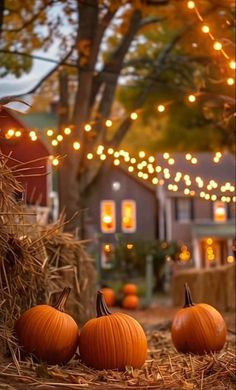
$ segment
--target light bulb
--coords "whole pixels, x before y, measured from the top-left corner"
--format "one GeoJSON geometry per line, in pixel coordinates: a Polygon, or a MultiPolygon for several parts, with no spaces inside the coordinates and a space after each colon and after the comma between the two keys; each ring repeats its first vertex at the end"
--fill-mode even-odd
{"type": "Polygon", "coordinates": [[[191,95],[188,96],[189,103],[190,102],[192,103],[196,101],[196,96],[191,94],[191,95]]]}
{"type": "Polygon", "coordinates": [[[217,41],[215,41],[213,45],[214,50],[218,51],[222,50],[222,46],[221,42],[217,41]]]}
{"type": "Polygon", "coordinates": [[[161,113],[165,111],[165,106],[163,105],[158,105],[157,110],[161,113]]]}
{"type": "Polygon", "coordinates": [[[75,150],[79,150],[80,148],[80,143],[77,141],[76,141],[73,143],[73,147],[75,150]]]}
{"type": "Polygon", "coordinates": [[[210,31],[210,29],[208,25],[203,25],[201,29],[203,33],[209,33],[210,31]]]}
{"type": "Polygon", "coordinates": [[[194,9],[195,7],[195,2],[193,1],[188,1],[187,3],[187,7],[190,9],[194,9]]]}

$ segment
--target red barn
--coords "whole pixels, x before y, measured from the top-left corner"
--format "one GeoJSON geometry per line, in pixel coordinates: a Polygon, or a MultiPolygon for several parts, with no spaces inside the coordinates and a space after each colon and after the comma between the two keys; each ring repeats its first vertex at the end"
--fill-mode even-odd
{"type": "Polygon", "coordinates": [[[22,165],[22,169],[18,174],[19,181],[22,183],[26,191],[26,204],[36,204],[42,206],[49,206],[49,196],[51,189],[51,175],[46,174],[50,171],[49,150],[41,139],[33,138],[29,136],[30,131],[24,123],[15,115],[13,111],[5,107],[1,107],[0,114],[0,152],[11,157],[8,161],[8,166],[13,166],[17,164],[16,160],[23,163],[30,162],[30,163],[22,165]]]}

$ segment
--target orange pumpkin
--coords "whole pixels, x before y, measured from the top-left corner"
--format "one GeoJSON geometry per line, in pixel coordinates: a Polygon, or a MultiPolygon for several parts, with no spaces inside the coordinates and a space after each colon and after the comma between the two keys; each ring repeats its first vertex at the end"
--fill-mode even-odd
{"type": "Polygon", "coordinates": [[[110,307],[114,306],[115,302],[115,293],[113,289],[109,288],[102,288],[101,290],[104,296],[105,300],[106,303],[108,307],[110,307]]]}
{"type": "Polygon", "coordinates": [[[123,287],[123,289],[122,289],[124,294],[127,295],[137,295],[138,291],[137,286],[135,284],[129,283],[127,285],[126,283],[123,287]]]}
{"type": "Polygon", "coordinates": [[[179,310],[174,318],[171,331],[173,343],[178,351],[186,353],[192,353],[202,355],[206,353],[222,350],[225,343],[226,339],[226,325],[224,320],[220,313],[213,307],[205,303],[193,304],[190,290],[187,284],[185,284],[185,304],[183,308],[179,310]]]}
{"type": "Polygon", "coordinates": [[[97,318],[92,319],[87,322],[82,329],[79,339],[79,348],[82,361],[87,365],[96,369],[115,369],[124,370],[126,366],[131,366],[135,368],[141,368],[145,361],[147,354],[147,342],[145,334],[140,324],[133,318],[126,314],[117,312],[111,313],[106,304],[102,292],[98,290],[97,297],[97,318]]]}
{"type": "Polygon", "coordinates": [[[137,295],[128,295],[123,299],[122,304],[123,308],[131,310],[137,309],[139,305],[139,297],[138,299],[137,295]]]}
{"type": "Polygon", "coordinates": [[[59,298],[55,306],[43,305],[36,306],[26,311],[17,321],[15,325],[15,330],[20,344],[25,352],[33,354],[40,360],[45,361],[51,364],[67,363],[74,355],[78,345],[79,331],[77,324],[72,317],[64,312],[64,305],[70,292],[70,288],[65,288],[59,298]]]}

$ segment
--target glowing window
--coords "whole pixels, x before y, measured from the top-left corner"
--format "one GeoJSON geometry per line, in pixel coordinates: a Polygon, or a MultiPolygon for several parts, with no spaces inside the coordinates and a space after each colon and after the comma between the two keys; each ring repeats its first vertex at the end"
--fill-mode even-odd
{"type": "Polygon", "coordinates": [[[114,233],[116,229],[115,207],[115,202],[111,200],[105,200],[101,202],[100,218],[101,224],[101,231],[104,233],[114,233]]]}
{"type": "Polygon", "coordinates": [[[126,233],[132,233],[136,231],[136,202],[132,200],[125,200],[123,201],[122,202],[122,222],[121,220],[122,227],[122,231],[126,233]]]}
{"type": "Polygon", "coordinates": [[[217,222],[225,222],[227,218],[226,206],[227,205],[223,202],[216,201],[218,202],[214,202],[214,221],[217,222]]]}

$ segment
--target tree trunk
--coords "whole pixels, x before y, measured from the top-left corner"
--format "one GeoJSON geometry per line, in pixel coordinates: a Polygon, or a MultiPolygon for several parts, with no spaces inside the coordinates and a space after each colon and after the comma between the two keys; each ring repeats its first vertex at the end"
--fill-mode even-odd
{"type": "Polygon", "coordinates": [[[0,0],[0,41],[1,39],[3,24],[4,14],[5,4],[5,0],[0,0]]]}

